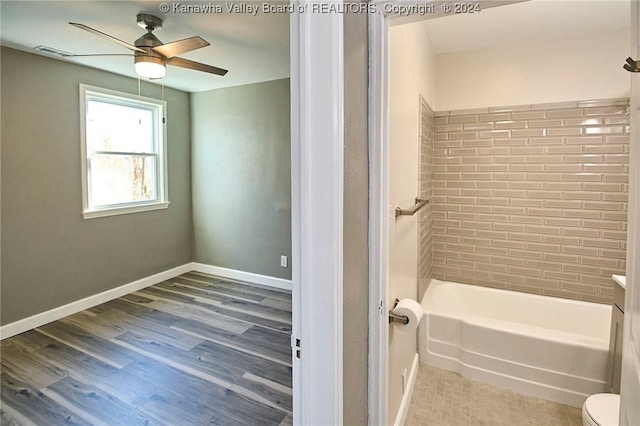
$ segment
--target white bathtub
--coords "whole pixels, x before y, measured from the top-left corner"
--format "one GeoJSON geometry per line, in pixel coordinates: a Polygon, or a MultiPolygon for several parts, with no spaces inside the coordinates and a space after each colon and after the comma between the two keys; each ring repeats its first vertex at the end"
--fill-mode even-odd
{"type": "Polygon", "coordinates": [[[571,406],[580,407],[588,395],[605,391],[605,385],[610,329],[611,307],[606,305],[433,280],[422,301],[425,314],[420,325],[419,338],[420,362],[457,372],[466,377],[571,406]]]}

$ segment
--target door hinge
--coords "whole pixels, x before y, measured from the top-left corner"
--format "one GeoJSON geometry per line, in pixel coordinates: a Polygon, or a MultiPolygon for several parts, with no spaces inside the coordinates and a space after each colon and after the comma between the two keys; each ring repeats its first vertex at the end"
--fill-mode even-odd
{"type": "Polygon", "coordinates": [[[383,315],[383,301],[381,300],[379,300],[378,308],[379,312],[379,315],[383,315]]]}
{"type": "Polygon", "coordinates": [[[292,335],[291,338],[291,345],[295,352],[295,357],[298,359],[302,358],[301,357],[301,339],[297,338],[296,337],[292,335]]]}

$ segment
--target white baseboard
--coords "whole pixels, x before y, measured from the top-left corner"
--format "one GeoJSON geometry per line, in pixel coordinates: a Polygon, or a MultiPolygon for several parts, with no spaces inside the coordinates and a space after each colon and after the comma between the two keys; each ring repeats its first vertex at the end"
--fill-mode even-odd
{"type": "Polygon", "coordinates": [[[191,265],[193,271],[215,275],[226,278],[249,282],[255,284],[263,285],[291,291],[292,289],[292,282],[289,280],[252,273],[220,267],[194,262],[191,265]]]}
{"type": "Polygon", "coordinates": [[[123,285],[70,303],[26,318],[0,327],[0,340],[19,334],[81,311],[109,301],[191,271],[195,271],[272,287],[292,291],[291,281],[273,277],[203,264],[195,262],[191,262],[123,285]]]}
{"type": "Polygon", "coordinates": [[[408,380],[399,409],[394,422],[394,426],[403,426],[405,423],[409,408],[417,374],[419,362],[419,357],[418,353],[416,353],[413,360],[408,380]]]}
{"type": "Polygon", "coordinates": [[[26,318],[0,327],[0,339],[4,339],[38,327],[72,314],[79,312],[136,291],[161,282],[174,277],[193,270],[193,263],[189,263],[149,276],[97,294],[70,303],[26,318]]]}

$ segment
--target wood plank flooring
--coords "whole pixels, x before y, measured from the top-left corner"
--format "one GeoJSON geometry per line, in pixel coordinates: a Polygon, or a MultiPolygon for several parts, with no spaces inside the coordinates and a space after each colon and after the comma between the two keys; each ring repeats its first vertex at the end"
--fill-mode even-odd
{"type": "Polygon", "coordinates": [[[0,425],[181,425],[289,425],[292,419],[292,374],[290,345],[291,323],[291,293],[286,291],[191,272],[4,340],[0,345],[1,384],[0,425]]]}

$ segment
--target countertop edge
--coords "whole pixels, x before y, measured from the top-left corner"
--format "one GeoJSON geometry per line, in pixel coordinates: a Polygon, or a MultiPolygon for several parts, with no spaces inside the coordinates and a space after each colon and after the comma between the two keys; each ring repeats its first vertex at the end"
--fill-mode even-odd
{"type": "Polygon", "coordinates": [[[626,289],[626,277],[621,275],[614,275],[616,274],[612,275],[613,280],[618,284],[624,289],[626,289]]]}

